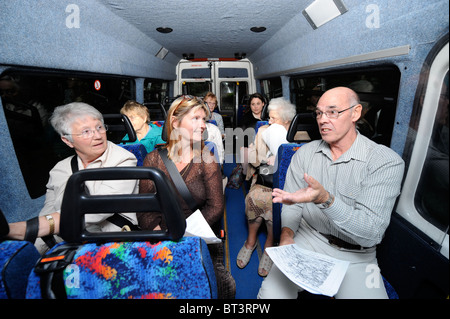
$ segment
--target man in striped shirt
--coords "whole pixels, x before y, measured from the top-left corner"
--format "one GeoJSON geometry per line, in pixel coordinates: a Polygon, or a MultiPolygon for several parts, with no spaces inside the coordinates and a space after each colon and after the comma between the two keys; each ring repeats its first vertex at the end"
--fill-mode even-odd
{"type": "MultiPolygon", "coordinates": [[[[399,194],[404,170],[404,162],[394,151],[385,146],[377,144],[359,133],[356,128],[356,123],[361,116],[362,106],[356,93],[346,87],[337,87],[324,93],[318,103],[315,113],[322,140],[313,141],[301,147],[293,157],[287,173],[284,190],[273,189],[273,202],[283,203],[280,245],[296,244],[302,248],[318,252],[342,260],[350,261],[350,265],[335,298],[388,298],[377,266],[376,245],[380,243],[390,220],[391,213],[396,199],[399,194]],[[367,276],[372,275],[371,282],[374,283],[374,266],[377,270],[377,284],[368,284],[367,276]]],[[[258,298],[296,298],[298,291],[302,289],[293,283],[274,265],[261,287],[258,298]]]]}

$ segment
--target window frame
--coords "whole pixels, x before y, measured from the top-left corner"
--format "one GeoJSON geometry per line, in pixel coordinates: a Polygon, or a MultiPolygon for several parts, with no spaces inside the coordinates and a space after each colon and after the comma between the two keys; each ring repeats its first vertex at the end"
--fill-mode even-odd
{"type": "Polygon", "coordinates": [[[280,97],[284,96],[283,95],[282,82],[281,77],[276,77],[274,78],[264,79],[260,81],[261,92],[270,99],[280,97]]]}
{"type": "Polygon", "coordinates": [[[370,138],[376,142],[390,147],[395,124],[395,117],[398,105],[398,97],[400,89],[401,72],[396,65],[387,64],[374,67],[365,67],[349,69],[332,70],[330,71],[304,74],[291,76],[289,81],[290,99],[296,107],[297,112],[311,112],[315,109],[315,105],[322,94],[326,91],[337,86],[348,86],[350,80],[354,81],[359,77],[370,75],[385,72],[392,72],[389,77],[393,82],[396,78],[397,87],[393,89],[391,85],[384,84],[379,86],[383,91],[376,91],[376,86],[372,87],[374,91],[357,91],[363,106],[370,105],[371,113],[367,112],[358,122],[358,128],[362,134],[370,138]],[[383,114],[383,119],[380,115],[380,110],[386,110],[383,114]],[[305,88],[297,87],[299,82],[305,88]],[[392,88],[392,90],[384,92],[388,88],[392,88]],[[369,101],[369,105],[364,103],[369,101]],[[378,120],[382,118],[382,123],[378,120]]]}
{"type": "Polygon", "coordinates": [[[446,43],[437,45],[437,53],[431,53],[431,58],[428,58],[422,71],[422,76],[428,77],[419,83],[418,92],[416,96],[415,110],[413,110],[410,126],[414,126],[414,121],[419,120],[416,137],[408,140],[405,149],[412,150],[405,152],[404,156],[408,162],[406,176],[403,184],[403,188],[397,205],[396,212],[417,228],[437,244],[436,247],[448,260],[449,256],[449,238],[448,231],[443,231],[431,223],[428,219],[424,218],[416,206],[415,198],[416,194],[426,159],[438,108],[441,91],[444,78],[449,71],[449,45],[447,36],[446,43]],[[418,116],[417,120],[413,116],[418,116]]]}
{"type": "MultiPolygon", "coordinates": [[[[136,81],[133,77],[104,74],[86,73],[73,71],[21,68],[4,69],[0,76],[8,75],[20,80],[29,86],[28,92],[32,92],[28,98],[44,106],[48,116],[42,129],[31,128],[32,132],[30,137],[34,141],[26,140],[19,134],[15,124],[8,123],[8,129],[28,194],[32,200],[45,196],[49,170],[59,161],[73,154],[73,150],[66,146],[47,121],[55,107],[76,101],[66,101],[66,91],[71,88],[66,81],[77,78],[88,89],[82,94],[96,97],[97,92],[94,87],[96,79],[100,81],[99,99],[101,106],[93,105],[102,113],[118,113],[125,100],[136,98],[136,81]],[[36,156],[29,156],[28,151],[31,147],[36,156]],[[116,91],[116,87],[122,88],[122,93],[116,91]],[[130,92],[129,96],[124,96],[123,92],[130,92]],[[128,86],[124,86],[124,82],[119,81],[125,81],[128,86]],[[36,85],[31,87],[30,83],[36,85]],[[110,101],[115,97],[115,101],[110,101]],[[116,80],[120,82],[113,83],[116,80]],[[115,95],[111,95],[113,91],[115,95]]],[[[21,120],[16,117],[13,110],[9,110],[10,115],[4,114],[7,121],[21,120]]],[[[7,104],[15,104],[2,98],[2,107],[7,109],[7,104]]]]}

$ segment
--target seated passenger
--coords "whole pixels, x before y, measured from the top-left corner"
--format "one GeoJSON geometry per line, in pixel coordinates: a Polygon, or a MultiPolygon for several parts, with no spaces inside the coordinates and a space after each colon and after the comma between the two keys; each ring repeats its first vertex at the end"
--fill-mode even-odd
{"type": "MultiPolygon", "coordinates": [[[[224,199],[220,166],[211,152],[204,150],[204,144],[202,140],[202,135],[206,127],[205,123],[209,112],[204,103],[195,97],[183,96],[176,99],[172,104],[168,112],[166,123],[168,142],[163,148],[167,150],[167,156],[177,169],[196,203],[196,209],[199,209],[214,232],[219,235],[221,227],[221,221],[224,211],[224,199]]],[[[209,244],[208,247],[212,258],[217,279],[219,298],[235,298],[235,283],[230,273],[226,271],[223,261],[223,243],[218,244],[209,244]]],[[[160,212],[151,214],[147,213],[138,213],[137,218],[142,229],[153,230],[166,229],[166,224],[160,212]]],[[[172,180],[159,150],[155,150],[146,156],[143,166],[155,167],[161,170],[172,180]]],[[[149,180],[140,180],[140,193],[147,193],[154,192],[153,182],[149,180]]],[[[190,216],[195,210],[177,193],[178,199],[186,217],[190,216]]]]}
{"type": "Polygon", "coordinates": [[[218,127],[215,125],[210,123],[206,123],[206,127],[208,134],[206,141],[211,142],[213,142],[218,156],[219,164],[223,164],[224,158],[224,148],[222,140],[222,136],[220,131],[218,127]]]}
{"type": "MultiPolygon", "coordinates": [[[[150,123],[150,115],[147,107],[137,102],[133,101],[127,101],[121,109],[119,113],[126,115],[130,120],[136,133],[137,137],[136,141],[132,142],[128,142],[124,144],[133,144],[140,143],[144,145],[149,154],[154,149],[157,144],[161,144],[166,143],[161,139],[162,131],[162,127],[155,125],[150,123]]],[[[129,140],[128,135],[126,135],[122,140],[125,141],[129,140]]]]}
{"type": "MultiPolygon", "coordinates": [[[[260,127],[255,138],[255,142],[250,145],[248,156],[249,162],[247,170],[247,180],[251,178],[251,187],[245,199],[245,211],[248,221],[248,237],[237,257],[237,264],[239,268],[243,268],[247,265],[256,246],[257,242],[257,233],[264,219],[267,230],[267,236],[265,248],[273,246],[272,209],[272,187],[271,178],[273,173],[276,154],[280,145],[287,142],[286,137],[290,124],[296,113],[295,106],[282,98],[276,98],[271,100],[268,106],[269,116],[269,126],[264,126],[260,127]],[[262,178],[265,176],[269,178],[262,178]]],[[[260,261],[258,269],[258,275],[266,277],[273,263],[270,258],[265,252],[260,261]]]]}
{"type": "MultiPolygon", "coordinates": [[[[293,156],[286,175],[284,190],[273,189],[273,202],[282,203],[280,246],[294,244],[304,250],[316,252],[330,257],[349,262],[349,266],[337,293],[333,298],[340,299],[375,299],[388,297],[377,265],[376,248],[381,241],[390,222],[393,207],[400,192],[404,169],[404,160],[390,148],[375,143],[358,132],[355,126],[363,111],[358,96],[352,89],[344,87],[336,87],[325,92],[319,99],[315,113],[322,140],[312,141],[302,146],[293,156]],[[368,276],[372,284],[368,284],[368,276]]],[[[275,298],[298,298],[298,292],[304,289],[291,282],[275,264],[262,284],[258,295],[260,299],[275,298]]]]}
{"type": "MultiPolygon", "coordinates": [[[[38,238],[59,233],[61,205],[67,181],[72,174],[72,158],[76,157],[76,164],[79,170],[106,167],[119,167],[136,166],[137,161],[134,155],[111,142],[107,141],[106,134],[107,129],[104,124],[102,114],[92,106],[84,103],[76,102],[57,107],[50,118],[50,122],[65,144],[74,149],[76,154],[58,162],[49,173],[45,203],[38,217],[33,218],[27,222],[23,221],[9,224],[10,230],[8,237],[12,239],[34,241],[38,238]]],[[[86,186],[91,195],[114,194],[125,194],[138,193],[138,180],[108,180],[106,181],[87,181],[86,186]]],[[[90,232],[107,231],[117,231],[121,229],[107,219],[114,214],[89,214],[85,216],[86,228],[90,232]]],[[[135,213],[119,214],[132,224],[137,224],[135,213]]],[[[48,248],[42,240],[37,240],[36,245],[38,250],[43,254],[48,248]]]]}
{"type": "MultiPolygon", "coordinates": [[[[261,121],[262,112],[264,108],[265,104],[265,100],[263,96],[259,93],[253,93],[249,98],[248,105],[251,107],[245,111],[244,112],[241,126],[244,131],[251,127],[255,132],[258,121],[261,121]]],[[[248,174],[247,173],[248,161],[248,145],[254,141],[244,138],[243,144],[244,146],[240,148],[240,163],[242,163],[243,171],[244,175],[248,174]]]]}
{"type": "Polygon", "coordinates": [[[223,120],[222,115],[215,111],[218,104],[217,103],[217,98],[215,94],[211,92],[208,92],[205,96],[203,100],[205,103],[209,108],[211,115],[211,120],[215,120],[220,131],[222,135],[222,140],[225,136],[225,133],[223,120]]]}

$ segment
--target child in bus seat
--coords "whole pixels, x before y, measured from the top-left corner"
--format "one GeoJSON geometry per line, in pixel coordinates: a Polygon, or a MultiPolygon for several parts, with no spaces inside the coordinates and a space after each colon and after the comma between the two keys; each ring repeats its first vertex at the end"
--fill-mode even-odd
{"type": "MultiPolygon", "coordinates": [[[[264,246],[265,248],[273,246],[272,211],[272,189],[271,178],[274,168],[276,154],[279,146],[284,143],[287,143],[286,137],[290,124],[296,113],[295,106],[282,98],[276,98],[271,100],[268,106],[269,116],[269,125],[260,127],[256,136],[254,143],[250,144],[248,156],[249,162],[247,172],[247,180],[251,180],[251,187],[245,199],[245,211],[248,222],[248,237],[238,254],[237,259],[237,264],[240,269],[246,267],[257,244],[257,233],[264,220],[267,228],[267,238],[264,246]]],[[[270,257],[264,252],[259,264],[258,271],[258,275],[266,277],[272,265],[270,257]]]]}
{"type": "MultiPolygon", "coordinates": [[[[202,135],[206,129],[206,121],[209,117],[209,111],[204,103],[198,98],[191,96],[181,96],[174,101],[169,109],[166,121],[167,137],[168,141],[163,148],[167,149],[167,156],[174,164],[181,176],[196,203],[196,209],[200,210],[205,219],[217,236],[220,237],[221,223],[224,212],[224,199],[221,170],[215,156],[205,148],[202,135]]],[[[234,279],[224,266],[223,256],[224,252],[223,243],[208,245],[216,274],[219,298],[234,298],[236,288],[234,279]]],[[[160,212],[149,213],[137,213],[138,222],[142,229],[155,230],[166,230],[166,224],[160,212]]],[[[143,166],[149,166],[158,168],[172,180],[171,176],[159,151],[155,150],[146,156],[143,166]]],[[[154,184],[149,180],[141,180],[139,186],[140,193],[149,193],[154,192],[154,184]]],[[[177,193],[177,197],[187,219],[194,211],[189,204],[177,193]]]]}
{"type": "MultiPolygon", "coordinates": [[[[147,107],[135,101],[130,101],[126,102],[122,108],[121,107],[120,113],[126,115],[130,120],[136,133],[137,137],[136,141],[132,142],[127,142],[124,144],[133,144],[140,143],[144,145],[148,153],[152,151],[157,144],[161,144],[165,143],[161,137],[163,128],[151,123],[150,115],[147,107]]],[[[129,139],[127,134],[123,139],[123,141],[127,141],[129,139]]]]}

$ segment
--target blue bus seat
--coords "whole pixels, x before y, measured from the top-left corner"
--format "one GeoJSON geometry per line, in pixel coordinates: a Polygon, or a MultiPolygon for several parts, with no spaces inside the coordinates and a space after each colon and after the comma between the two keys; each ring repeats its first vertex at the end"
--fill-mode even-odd
{"type": "Polygon", "coordinates": [[[37,250],[33,244],[27,241],[2,240],[7,236],[10,230],[9,225],[1,209],[0,210],[0,299],[24,299],[26,290],[28,277],[35,264],[40,256],[37,250]]]}
{"type": "MultiPolygon", "coordinates": [[[[283,189],[284,187],[287,170],[289,166],[292,157],[300,146],[304,144],[294,143],[288,143],[280,145],[277,155],[277,168],[273,174],[273,188],[283,189]]],[[[282,203],[273,203],[272,207],[273,209],[273,230],[274,242],[277,243],[279,242],[281,231],[281,217],[282,203]]]]}
{"type": "Polygon", "coordinates": [[[40,257],[40,255],[35,247],[31,242],[25,241],[19,241],[8,240],[0,242],[0,299],[25,299],[28,278],[33,268],[40,257]]]}
{"type": "MultiPolygon", "coordinates": [[[[133,144],[124,144],[125,142],[123,140],[124,136],[128,136],[128,142],[135,142],[137,138],[135,131],[130,121],[126,115],[122,114],[103,114],[104,119],[105,123],[108,127],[108,140],[109,140],[134,154],[137,160],[137,166],[142,166],[144,160],[147,153],[145,146],[139,143],[133,144]]],[[[160,126],[165,122],[163,121],[153,121],[154,124],[160,126]]]]}
{"type": "Polygon", "coordinates": [[[382,276],[383,282],[389,299],[399,299],[399,297],[395,289],[388,281],[384,276],[382,276]]]}
{"type": "MultiPolygon", "coordinates": [[[[285,181],[287,170],[291,161],[292,157],[301,145],[313,140],[322,138],[321,137],[315,118],[313,117],[313,113],[297,113],[294,117],[291,123],[286,136],[287,144],[283,144],[279,147],[277,155],[277,168],[274,173],[273,178],[273,188],[278,188],[283,189],[285,181]]],[[[278,203],[273,203],[273,222],[274,242],[278,244],[281,232],[281,216],[282,204],[278,203]]]]}
{"type": "Polygon", "coordinates": [[[256,135],[258,131],[261,126],[267,125],[270,123],[267,121],[257,121],[256,125],[255,126],[255,135],[256,135]]]}
{"type": "Polygon", "coordinates": [[[65,240],[43,256],[29,276],[26,297],[30,299],[50,298],[89,299],[114,298],[122,299],[137,298],[217,298],[217,285],[213,265],[206,243],[198,237],[183,238],[186,225],[185,218],[178,201],[167,201],[175,195],[175,190],[165,174],[158,169],[149,167],[123,167],[85,170],[74,173],[68,180],[61,208],[60,236],[65,240]],[[108,232],[90,232],[85,229],[84,215],[105,212],[148,212],[150,206],[152,211],[159,211],[164,215],[168,231],[151,231],[147,230],[108,232]],[[142,194],[88,195],[82,185],[88,180],[121,180],[124,179],[149,179],[154,181],[156,193],[142,194]],[[66,256],[60,261],[61,256],[66,256]]]}
{"type": "Polygon", "coordinates": [[[147,151],[144,145],[140,143],[136,143],[138,144],[119,144],[117,145],[125,149],[134,154],[137,160],[137,166],[142,166],[143,164],[143,162],[147,154],[147,151]]]}
{"type": "MultiPolygon", "coordinates": [[[[70,264],[66,266],[61,275],[65,284],[66,299],[217,299],[217,291],[213,266],[206,243],[198,237],[184,237],[178,241],[162,241],[154,243],[146,241],[107,242],[102,244],[94,243],[87,243],[78,247],[70,264]]],[[[30,275],[26,298],[31,299],[41,299],[46,296],[40,285],[40,277],[34,270],[30,275]]],[[[64,249],[66,244],[62,243],[53,248],[46,256],[58,255],[58,249],[64,249]]]]}
{"type": "Polygon", "coordinates": [[[217,163],[221,164],[220,162],[219,155],[217,149],[217,148],[214,142],[210,141],[204,141],[205,147],[207,147],[214,155],[217,161],[217,163]]]}

